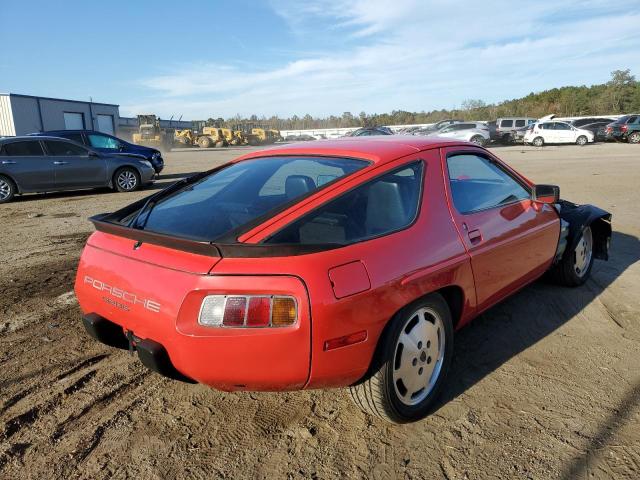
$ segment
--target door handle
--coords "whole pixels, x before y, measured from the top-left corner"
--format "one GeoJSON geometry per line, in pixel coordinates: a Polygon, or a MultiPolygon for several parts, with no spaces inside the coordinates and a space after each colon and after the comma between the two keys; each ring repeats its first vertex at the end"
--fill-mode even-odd
{"type": "Polygon", "coordinates": [[[68,162],[62,161],[54,161],[53,164],[56,165],[63,165],[68,164],[68,162]]]}
{"type": "Polygon", "coordinates": [[[17,162],[13,161],[4,160],[0,163],[5,164],[17,164],[15,163],[17,162]]]}
{"type": "Polygon", "coordinates": [[[468,236],[471,243],[475,245],[476,244],[480,243],[482,240],[482,235],[480,230],[478,229],[473,229],[475,230],[468,231],[468,236]]]}

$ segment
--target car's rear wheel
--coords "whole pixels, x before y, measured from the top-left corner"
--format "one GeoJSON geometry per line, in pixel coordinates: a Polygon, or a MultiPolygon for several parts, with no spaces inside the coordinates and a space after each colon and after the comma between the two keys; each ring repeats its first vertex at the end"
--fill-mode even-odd
{"type": "Polygon", "coordinates": [[[588,142],[588,140],[586,136],[582,135],[576,139],[576,144],[580,146],[583,146],[587,144],[588,142]]]}
{"type": "Polygon", "coordinates": [[[594,259],[593,252],[594,239],[592,229],[587,225],[582,231],[579,239],[573,250],[565,252],[561,261],[551,270],[552,278],[559,284],[572,287],[581,285],[585,283],[589,276],[592,268],[594,259]]]}
{"type": "Polygon", "coordinates": [[[453,328],[450,310],[445,300],[438,294],[432,294],[408,306],[392,319],[381,339],[370,371],[363,380],[350,387],[351,398],[365,412],[394,423],[404,423],[419,420],[427,415],[432,404],[439,392],[449,367],[453,353],[453,328]]]}
{"type": "Polygon", "coordinates": [[[469,140],[473,143],[482,146],[484,146],[485,142],[485,138],[480,135],[475,135],[469,140]]]}
{"type": "Polygon", "coordinates": [[[15,183],[9,178],[5,176],[0,176],[0,203],[6,203],[11,201],[14,197],[17,190],[15,183]]]}
{"type": "Polygon", "coordinates": [[[125,167],[118,170],[114,175],[114,185],[117,191],[122,192],[128,192],[137,190],[140,186],[140,175],[134,168],[130,167],[125,167]]]}
{"type": "Polygon", "coordinates": [[[541,137],[537,137],[533,139],[532,144],[537,147],[542,147],[544,144],[544,139],[541,137]]]}
{"type": "Polygon", "coordinates": [[[197,141],[198,145],[202,148],[207,148],[211,147],[212,143],[211,139],[209,137],[203,136],[204,137],[199,137],[197,141]]]}
{"type": "Polygon", "coordinates": [[[217,148],[221,148],[226,146],[225,143],[225,141],[218,141],[217,143],[216,141],[215,147],[217,148]]]}
{"type": "Polygon", "coordinates": [[[628,136],[628,142],[631,143],[636,144],[640,143],[640,132],[633,132],[632,134],[628,136]]]}

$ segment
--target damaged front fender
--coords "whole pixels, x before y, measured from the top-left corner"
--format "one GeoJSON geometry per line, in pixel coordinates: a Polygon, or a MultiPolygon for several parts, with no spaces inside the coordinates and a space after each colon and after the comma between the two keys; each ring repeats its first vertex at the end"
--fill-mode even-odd
{"type": "Polygon", "coordinates": [[[564,200],[560,200],[556,205],[560,217],[562,221],[561,235],[556,256],[556,261],[562,259],[564,253],[574,251],[580,238],[581,233],[585,227],[590,226],[593,234],[594,243],[593,250],[594,257],[599,259],[608,260],[608,255],[612,231],[611,222],[612,214],[604,210],[592,205],[580,205],[564,200]]]}

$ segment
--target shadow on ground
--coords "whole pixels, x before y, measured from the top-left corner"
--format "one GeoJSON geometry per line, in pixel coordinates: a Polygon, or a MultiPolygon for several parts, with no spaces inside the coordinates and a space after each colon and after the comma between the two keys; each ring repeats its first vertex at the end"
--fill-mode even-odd
{"type": "MultiPolygon", "coordinates": [[[[640,240],[633,236],[614,231],[611,245],[610,260],[605,263],[597,259],[592,277],[584,286],[576,288],[560,287],[542,280],[533,284],[484,313],[456,334],[455,357],[442,394],[435,408],[438,409],[465,392],[508,361],[528,348],[551,334],[582,311],[615,280],[632,265],[640,260],[640,240]]],[[[577,478],[585,474],[589,464],[631,415],[633,409],[640,406],[640,384],[628,391],[622,402],[602,424],[599,431],[591,441],[586,453],[568,467],[565,478],[577,478]]]]}

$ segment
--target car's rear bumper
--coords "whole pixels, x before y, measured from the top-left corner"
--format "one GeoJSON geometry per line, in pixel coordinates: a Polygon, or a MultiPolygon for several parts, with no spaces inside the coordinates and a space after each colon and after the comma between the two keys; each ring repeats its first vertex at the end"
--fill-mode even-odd
{"type": "Polygon", "coordinates": [[[222,390],[294,390],[304,388],[310,376],[311,340],[311,320],[308,296],[304,285],[297,277],[280,275],[208,275],[199,272],[210,269],[216,260],[206,257],[199,257],[205,264],[196,264],[193,256],[176,256],[175,251],[147,244],[133,249],[135,241],[102,235],[103,241],[93,238],[97,246],[88,245],[82,254],[75,285],[76,295],[85,317],[107,319],[112,325],[101,323],[96,331],[106,330],[107,334],[91,336],[108,345],[123,348],[122,336],[133,338],[134,347],[141,341],[147,340],[161,344],[176,370],[186,377],[222,390]],[[298,317],[295,326],[250,328],[244,327],[206,327],[197,322],[203,300],[206,295],[289,295],[297,299],[298,317]]]}

